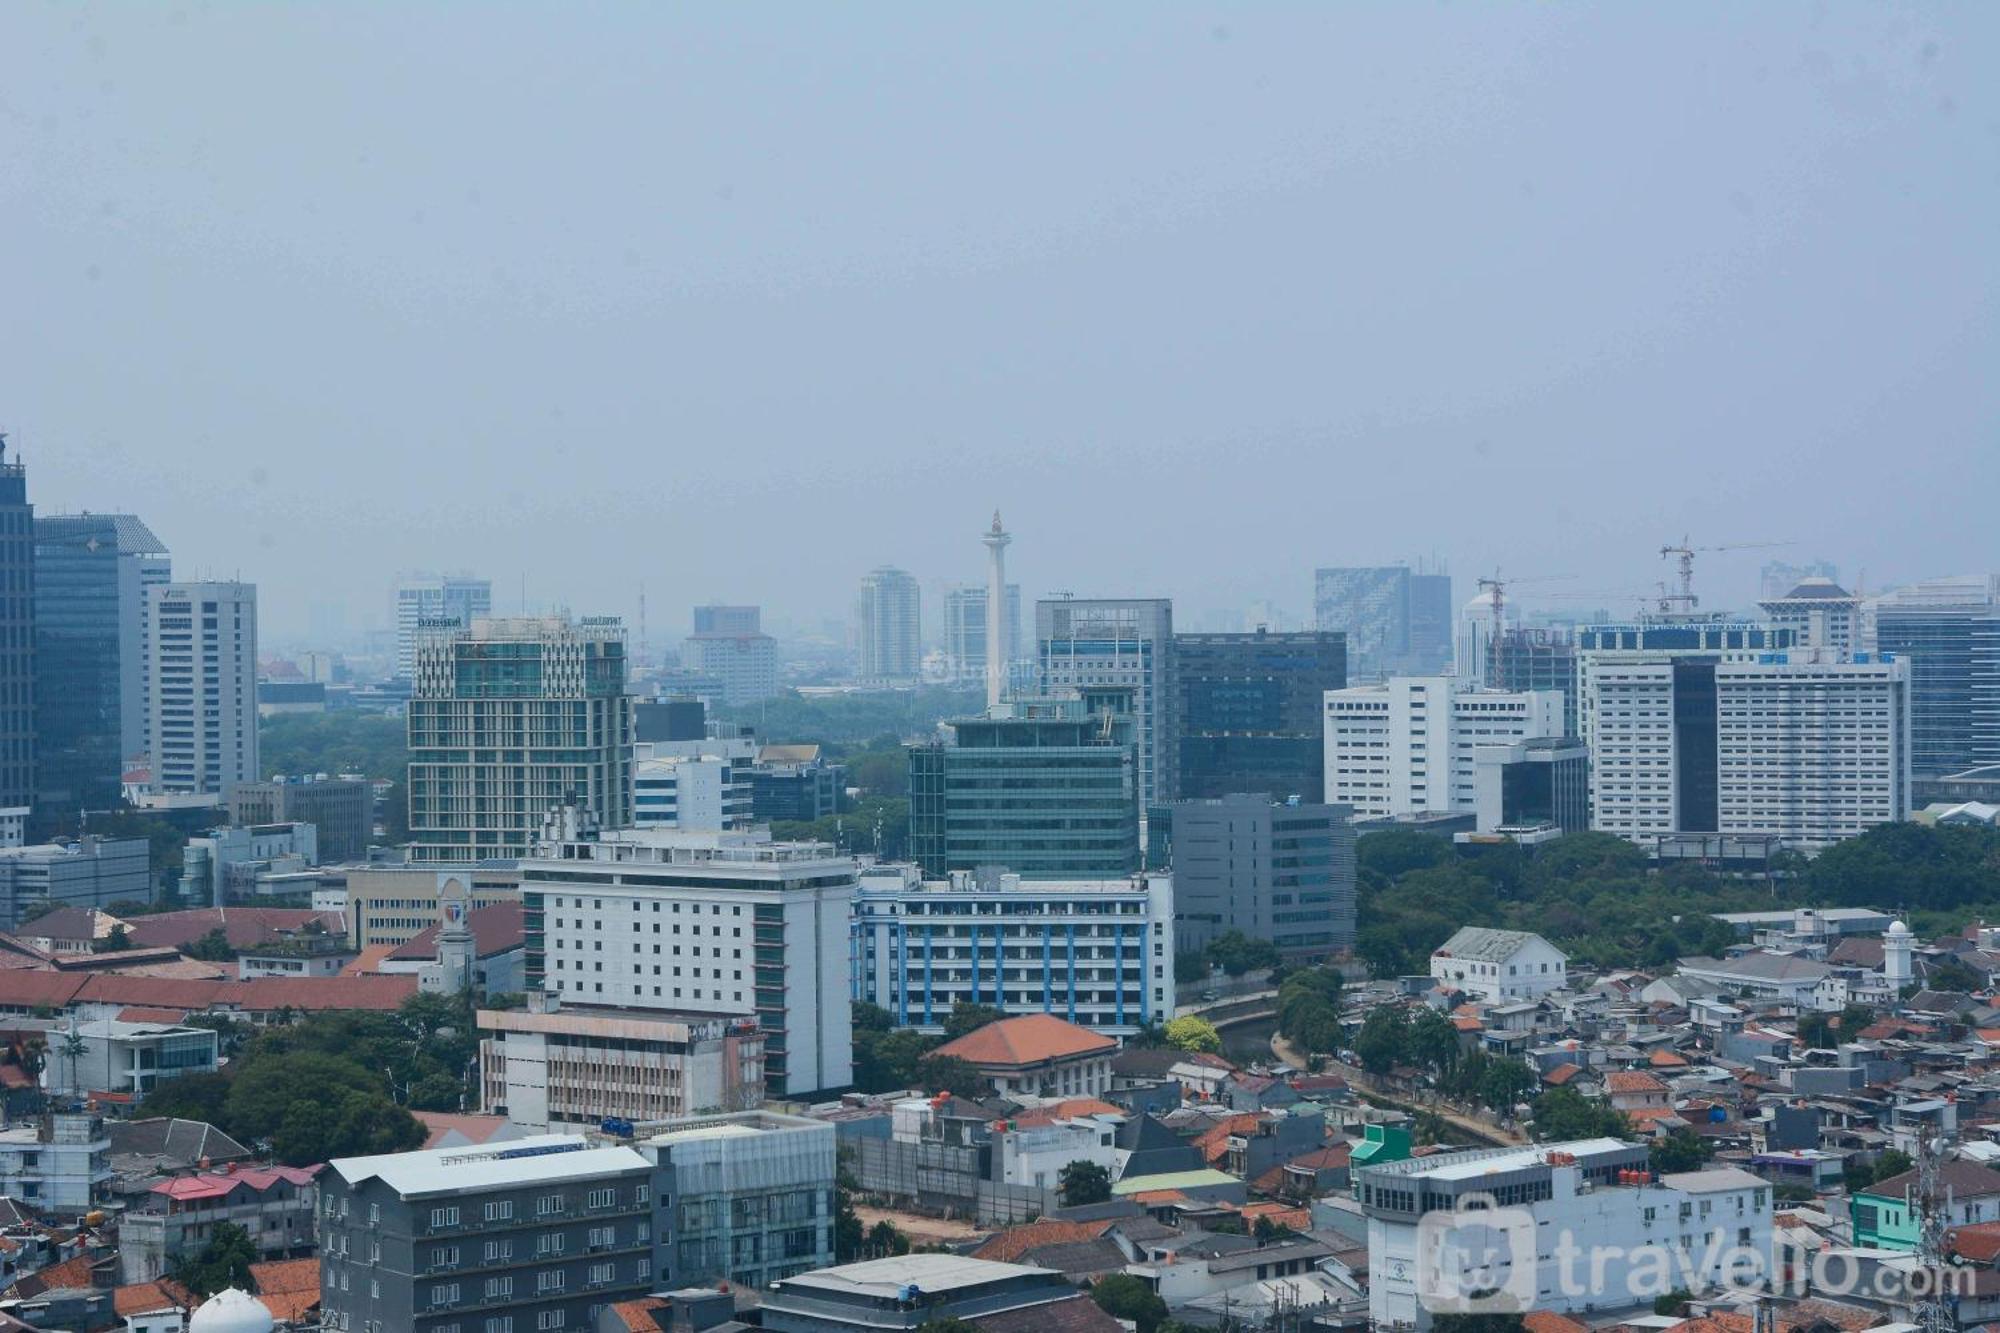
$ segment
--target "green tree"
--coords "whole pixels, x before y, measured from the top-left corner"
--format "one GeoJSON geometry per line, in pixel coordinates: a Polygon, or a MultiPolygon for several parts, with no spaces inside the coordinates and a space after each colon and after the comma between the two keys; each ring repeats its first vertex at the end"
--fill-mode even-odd
{"type": "Polygon", "coordinates": [[[1650,1165],[1654,1171],[1662,1173],[1690,1172],[1700,1169],[1709,1159],[1712,1154],[1711,1146],[1689,1126],[1680,1126],[1652,1142],[1649,1148],[1650,1165]]]}
{"type": "Polygon", "coordinates": [[[1361,838],[1356,845],[1356,859],[1358,868],[1392,879],[1412,870],[1444,864],[1452,859],[1454,849],[1450,842],[1432,835],[1404,830],[1388,830],[1361,838]]]}
{"type": "Polygon", "coordinates": [[[1091,1289],[1092,1298],[1099,1308],[1116,1318],[1132,1321],[1136,1325],[1137,1333],[1155,1333],[1167,1318],[1168,1309],[1164,1300],[1141,1279],[1128,1274],[1120,1273],[1100,1278],[1091,1289]]]}
{"type": "Polygon", "coordinates": [[[1207,980],[1210,974],[1210,968],[1206,955],[1198,951],[1177,951],[1174,958],[1175,978],[1177,985],[1193,985],[1207,980]]]}
{"type": "Polygon", "coordinates": [[[223,927],[215,927],[184,947],[182,951],[187,957],[204,961],[219,962],[233,961],[237,956],[237,951],[230,944],[223,927]]]}
{"type": "Polygon", "coordinates": [[[865,1229],[853,1207],[853,1185],[843,1166],[837,1178],[834,1235],[836,1264],[849,1264],[861,1259],[866,1240],[865,1229]]]}
{"type": "Polygon", "coordinates": [[[894,1257],[909,1254],[911,1247],[909,1239],[890,1222],[884,1219],[868,1230],[865,1245],[870,1258],[894,1257]]]}
{"type": "Polygon", "coordinates": [[[928,1091],[949,1093],[954,1096],[974,1100],[987,1094],[988,1086],[973,1065],[959,1057],[932,1052],[919,1059],[916,1071],[918,1082],[928,1091]]]}
{"type": "Polygon", "coordinates": [[[1184,1051],[1215,1053],[1222,1049],[1222,1040],[1215,1025],[1198,1016],[1189,1015],[1169,1020],[1165,1026],[1165,1035],[1168,1043],[1184,1051]]]}
{"type": "Polygon", "coordinates": [[[953,1040],[1006,1017],[1005,1011],[991,1005],[970,1003],[961,1001],[955,1005],[942,1024],[945,1041],[953,1040]]]}
{"type": "Polygon", "coordinates": [[[302,1051],[277,1056],[254,1048],[230,1083],[224,1109],[227,1132],[240,1139],[268,1139],[277,1133],[289,1109],[300,1100],[327,1106],[347,1091],[386,1096],[385,1078],[353,1060],[317,1051],[302,1051]]]}
{"type": "Polygon", "coordinates": [[[167,1276],[205,1298],[231,1286],[246,1290],[251,1286],[251,1266],[259,1258],[255,1245],[244,1228],[234,1223],[222,1222],[216,1224],[201,1249],[193,1252],[184,1251],[170,1257],[167,1276]]]}
{"type": "Polygon", "coordinates": [[[1410,1053],[1416,1063],[1441,1076],[1457,1064],[1463,1052],[1460,1036],[1452,1020],[1440,1011],[1427,1006],[1419,1011],[1411,1023],[1409,1031],[1410,1053]]]}
{"type": "Polygon", "coordinates": [[[221,1127],[225,1119],[225,1103],[230,1087],[230,1078],[225,1074],[200,1072],[184,1074],[157,1084],[147,1095],[144,1104],[144,1114],[149,1117],[176,1118],[206,1122],[221,1127]]]}
{"type": "Polygon", "coordinates": [[[1064,1206],[1073,1207],[1108,1201],[1112,1195],[1112,1182],[1107,1168],[1100,1164],[1078,1158],[1063,1166],[1059,1176],[1059,1191],[1064,1206]]]}
{"type": "Polygon", "coordinates": [[[1410,1045],[1409,1015],[1402,1007],[1384,1004],[1370,1011],[1355,1039],[1354,1049],[1364,1068],[1375,1074],[1386,1073],[1410,1045]]]}
{"type": "Polygon", "coordinates": [[[121,923],[113,927],[98,947],[98,952],[118,952],[129,951],[133,946],[129,933],[125,925],[121,923]]]}
{"type": "Polygon", "coordinates": [[[1477,1094],[1481,1104],[1494,1111],[1506,1114],[1539,1085],[1539,1078],[1533,1069],[1520,1060],[1509,1056],[1502,1056],[1490,1060],[1482,1076],[1477,1094]]]}
{"type": "Polygon", "coordinates": [[[1231,977],[1240,977],[1251,971],[1276,967],[1281,959],[1276,948],[1270,941],[1248,937],[1242,931],[1233,929],[1212,940],[1205,951],[1207,959],[1231,977]]]}
{"type": "Polygon", "coordinates": [[[1630,1138],[1631,1129],[1623,1114],[1606,1104],[1587,1100],[1572,1088],[1558,1087],[1544,1092],[1536,1099],[1533,1112],[1533,1137],[1539,1141],[1566,1141],[1601,1137],[1630,1138]]]}
{"type": "Polygon", "coordinates": [[[1687,1306],[1694,1296],[1688,1289],[1677,1289],[1655,1297],[1653,1308],[1655,1315],[1669,1317],[1678,1317],[1684,1315],[1687,1306]]]}

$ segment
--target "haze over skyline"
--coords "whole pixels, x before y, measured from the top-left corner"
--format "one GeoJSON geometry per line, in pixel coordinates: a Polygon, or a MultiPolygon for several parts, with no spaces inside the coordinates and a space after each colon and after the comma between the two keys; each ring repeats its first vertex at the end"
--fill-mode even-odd
{"type": "Polygon", "coordinates": [[[39,508],[135,511],[172,547],[176,574],[256,581],[267,640],[297,637],[320,605],[344,604],[350,628],[384,624],[398,571],[465,568],[492,578],[497,602],[631,615],[643,582],[655,636],[684,631],[691,602],[749,600],[802,623],[844,614],[865,571],[894,563],[930,585],[981,578],[980,529],[1001,509],[1022,594],[1171,596],[1191,614],[1265,598],[1307,618],[1313,567],[1442,557],[1470,595],[1477,574],[1566,575],[1577,590],[1644,589],[1669,574],[1658,545],[1789,539],[1794,546],[1703,557],[1695,585],[1708,606],[1747,605],[1763,561],[1829,559],[1870,585],[1993,567],[2000,428],[2000,16],[1989,5],[1065,10],[55,8],[2,12],[0,417],[39,508]]]}

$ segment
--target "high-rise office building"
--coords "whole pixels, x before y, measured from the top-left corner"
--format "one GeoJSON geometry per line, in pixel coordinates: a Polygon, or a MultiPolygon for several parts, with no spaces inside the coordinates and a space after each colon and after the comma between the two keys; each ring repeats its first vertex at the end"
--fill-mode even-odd
{"type": "Polygon", "coordinates": [[[1091,599],[1063,597],[1036,602],[1037,658],[1041,692],[1050,696],[1102,686],[1129,688],[1135,726],[1140,798],[1144,807],[1165,802],[1178,790],[1178,757],[1175,736],[1176,687],[1172,604],[1169,599],[1091,599]]]}
{"type": "Polygon", "coordinates": [[[1487,687],[1512,692],[1555,690],[1563,695],[1563,736],[1580,737],[1577,704],[1575,636],[1571,629],[1512,627],[1502,630],[1497,646],[1492,649],[1487,687]]]}
{"type": "Polygon", "coordinates": [[[1910,805],[1910,664],[1884,654],[1839,655],[1828,650],[1792,649],[1789,628],[1733,622],[1725,617],[1672,617],[1625,626],[1592,626],[1579,630],[1579,711],[1591,758],[1591,826],[1639,841],[1677,833],[1766,834],[1808,850],[1908,817],[1910,805]]]}
{"type": "MultiPolygon", "coordinates": [[[[987,590],[983,585],[968,584],[948,589],[944,599],[945,650],[954,682],[963,686],[983,685],[986,678],[987,590]]],[[[1007,587],[1003,611],[1003,623],[1007,639],[1003,663],[1011,677],[1014,666],[1022,660],[1019,585],[1010,583],[1007,587]]]]}
{"type": "Polygon", "coordinates": [[[1933,778],[2000,762],[2000,575],[1932,579],[1868,600],[1861,612],[1863,647],[1908,660],[1911,674],[1912,770],[1917,778],[1933,778]]]}
{"type": "Polygon", "coordinates": [[[35,543],[33,507],[27,496],[25,465],[5,459],[5,436],[0,434],[0,811],[7,811],[6,826],[17,827],[33,804],[36,788],[35,715],[35,543]]]}
{"type": "Polygon", "coordinates": [[[765,1033],[766,1084],[772,1098],[796,1097],[852,1083],[851,1008],[848,979],[848,924],[856,883],[856,864],[826,843],[776,843],[760,832],[699,832],[627,829],[569,838],[522,863],[528,988],[556,995],[561,1004],[756,1018],[765,1033]]]}
{"type": "Polygon", "coordinates": [[[627,690],[626,634],[615,617],[476,618],[469,627],[432,630],[419,639],[408,711],[410,861],[465,862],[530,855],[549,814],[570,803],[587,809],[601,826],[620,827],[632,823],[632,702],[627,690]]]}
{"type": "Polygon", "coordinates": [[[1348,678],[1357,681],[1377,681],[1395,675],[1431,675],[1451,669],[1455,618],[1450,576],[1414,571],[1406,565],[1382,567],[1338,567],[1317,569],[1315,584],[1315,627],[1346,634],[1348,678]]]}
{"type": "Polygon", "coordinates": [[[147,678],[144,649],[146,589],[171,581],[170,563],[163,543],[134,515],[85,513],[40,516],[34,524],[36,637],[37,805],[48,818],[75,816],[79,810],[109,810],[119,805],[126,762],[147,752],[147,678]]]}
{"type": "Polygon", "coordinates": [[[917,580],[905,571],[887,566],[874,569],[863,580],[855,614],[860,676],[873,680],[908,680],[917,677],[922,660],[921,597],[917,580]]]}
{"type": "Polygon", "coordinates": [[[1353,947],[1356,921],[1355,835],[1347,806],[1273,801],[1262,795],[1234,795],[1176,803],[1172,811],[1175,936],[1178,950],[1197,951],[1230,929],[1271,942],[1290,960],[1324,957],[1353,947]]]}
{"type": "Polygon", "coordinates": [[[257,648],[256,586],[239,582],[171,582],[145,589],[145,639],[147,655],[149,746],[153,790],[168,794],[225,794],[234,783],[254,781],[260,776],[256,680],[257,648]]]}
{"type": "Polygon", "coordinates": [[[1505,692],[1460,689],[1454,677],[1396,677],[1382,684],[1346,688],[1326,694],[1325,785],[1327,796],[1365,817],[1395,816],[1427,811],[1470,812],[1476,807],[1476,747],[1560,734],[1563,698],[1555,691],[1505,692]]]}
{"type": "Polygon", "coordinates": [[[1829,578],[1809,575],[1778,596],[1765,597],[1759,604],[1772,625],[1792,631],[1794,646],[1809,649],[1824,649],[1841,656],[1852,655],[1860,646],[1860,600],[1829,578]]]}
{"type": "Polygon", "coordinates": [[[778,695],[776,639],[761,632],[759,607],[710,605],[694,607],[694,633],[684,643],[683,664],[690,671],[714,677],[720,686],[718,702],[731,706],[758,702],[778,695]]]}
{"type": "Polygon", "coordinates": [[[1125,714],[1094,710],[1084,697],[1017,700],[997,706],[985,716],[946,723],[938,740],[909,747],[911,855],[929,877],[942,878],[953,871],[998,867],[1030,880],[1119,878],[1140,868],[1139,808],[1132,718],[1125,714]]]}
{"type": "Polygon", "coordinates": [[[731,635],[761,633],[761,607],[754,605],[710,604],[693,607],[693,630],[696,635],[716,634],[731,635]]]}
{"type": "Polygon", "coordinates": [[[1345,640],[1340,633],[1321,631],[1275,633],[1260,630],[1246,634],[1177,634],[1174,641],[1179,796],[1188,799],[1220,797],[1236,793],[1258,792],[1316,802],[1324,796],[1324,693],[1346,686],[1345,640]]]}
{"type": "Polygon", "coordinates": [[[399,581],[396,592],[397,675],[406,680],[414,677],[418,641],[425,635],[449,627],[468,628],[474,619],[490,616],[492,604],[490,580],[461,575],[417,576],[399,581]]]}

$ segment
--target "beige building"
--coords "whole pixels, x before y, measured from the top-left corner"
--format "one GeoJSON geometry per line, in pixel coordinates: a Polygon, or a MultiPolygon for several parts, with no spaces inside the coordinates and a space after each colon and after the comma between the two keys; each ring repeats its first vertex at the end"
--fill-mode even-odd
{"type": "Polygon", "coordinates": [[[346,870],[346,917],[350,942],[360,950],[376,946],[400,946],[439,922],[439,892],[446,883],[455,879],[468,884],[470,909],[520,901],[520,872],[514,867],[476,868],[418,865],[357,868],[346,870]]]}
{"type": "Polygon", "coordinates": [[[682,1015],[624,1009],[564,1008],[553,998],[533,993],[528,1010],[479,1010],[482,1097],[486,1110],[534,1133],[578,1126],[596,1126],[608,1118],[640,1122],[702,1114],[755,1110],[765,1098],[764,1037],[755,1018],[682,1015]]]}

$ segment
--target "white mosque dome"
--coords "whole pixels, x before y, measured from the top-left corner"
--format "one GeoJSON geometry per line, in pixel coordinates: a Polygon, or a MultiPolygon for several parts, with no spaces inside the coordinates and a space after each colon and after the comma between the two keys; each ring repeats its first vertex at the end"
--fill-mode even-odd
{"type": "Polygon", "coordinates": [[[1901,920],[1896,920],[1887,928],[1886,935],[1896,937],[1907,936],[1911,933],[1906,925],[1901,920]]]}
{"type": "Polygon", "coordinates": [[[248,1293],[232,1287],[217,1294],[195,1310],[187,1325],[187,1333],[271,1333],[275,1320],[267,1307],[248,1293]]]}

